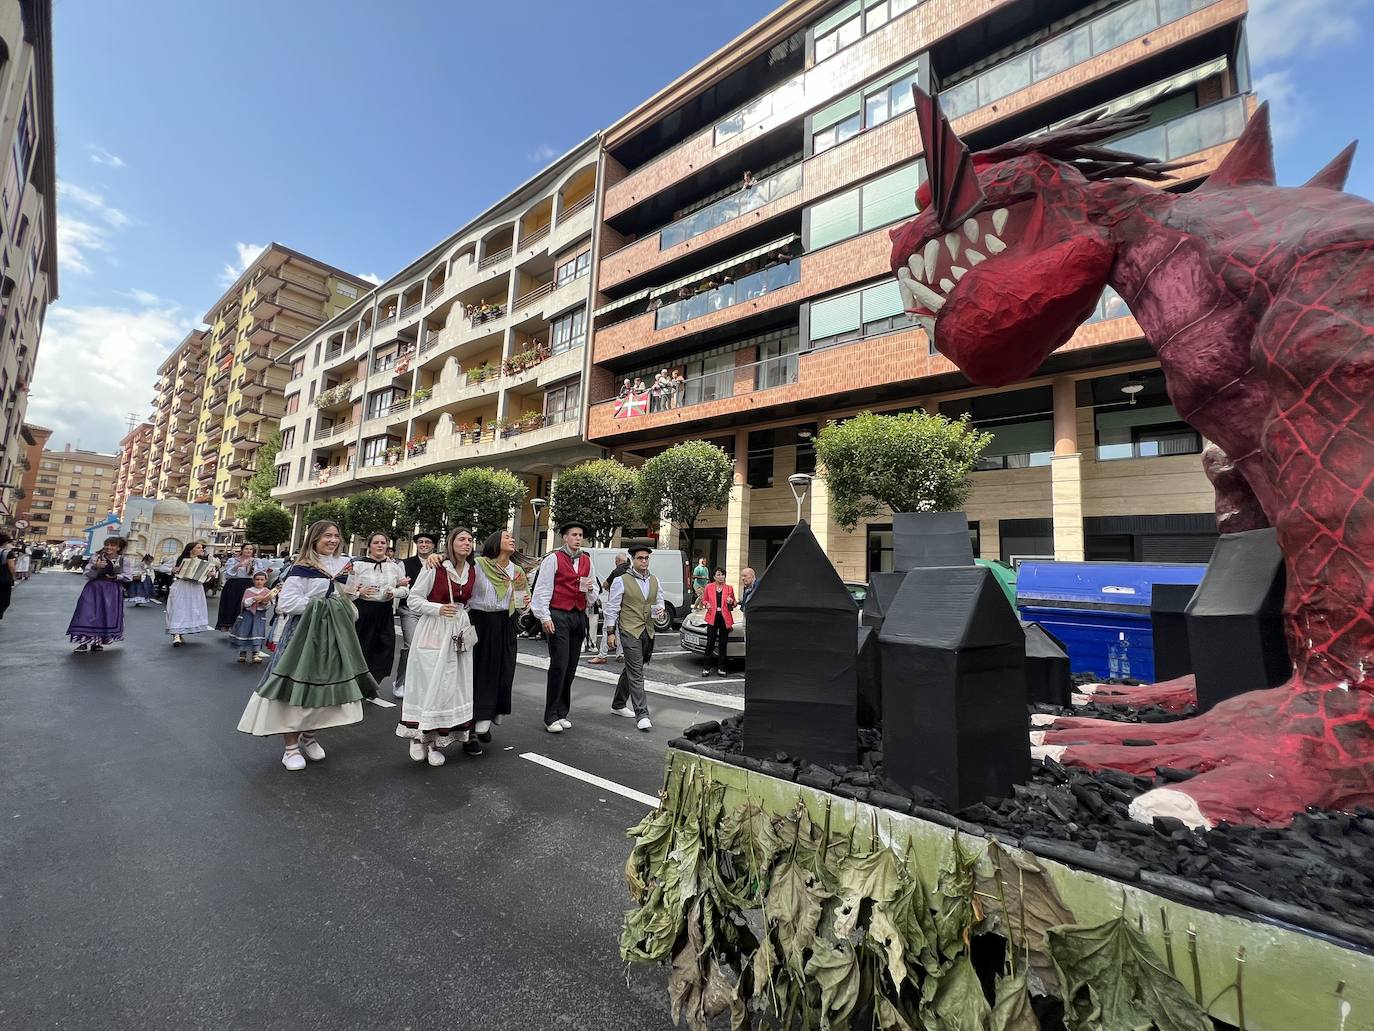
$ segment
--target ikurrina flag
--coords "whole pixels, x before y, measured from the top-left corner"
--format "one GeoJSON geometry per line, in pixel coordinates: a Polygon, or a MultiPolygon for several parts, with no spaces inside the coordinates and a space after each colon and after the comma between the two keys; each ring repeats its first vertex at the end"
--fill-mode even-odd
{"type": "Polygon", "coordinates": [[[639,416],[647,413],[649,409],[649,392],[633,392],[621,398],[617,399],[614,411],[614,419],[625,419],[639,416]]]}

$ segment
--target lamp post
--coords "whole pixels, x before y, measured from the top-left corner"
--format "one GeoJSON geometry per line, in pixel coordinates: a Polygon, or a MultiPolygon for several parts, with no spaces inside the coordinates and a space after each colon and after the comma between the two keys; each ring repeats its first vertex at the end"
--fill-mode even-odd
{"type": "Polygon", "coordinates": [[[543,539],[540,533],[540,519],[542,511],[548,505],[548,501],[541,497],[530,498],[530,505],[533,511],[534,519],[534,537],[536,554],[542,554],[543,548],[543,539]]]}
{"type": "Polygon", "coordinates": [[[802,503],[808,491],[812,481],[812,475],[803,473],[795,473],[788,477],[788,483],[797,505],[796,522],[800,523],[802,503]]]}

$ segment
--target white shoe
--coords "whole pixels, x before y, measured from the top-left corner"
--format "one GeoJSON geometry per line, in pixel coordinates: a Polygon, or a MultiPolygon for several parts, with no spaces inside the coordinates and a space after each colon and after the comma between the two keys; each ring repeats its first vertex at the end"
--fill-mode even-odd
{"type": "Polygon", "coordinates": [[[393,685],[392,690],[393,697],[400,698],[404,697],[405,690],[403,684],[399,685],[393,685]]]}
{"type": "Polygon", "coordinates": [[[637,724],[637,728],[641,731],[650,731],[652,728],[652,722],[648,716],[645,716],[638,719],[637,724]]]}
{"type": "Polygon", "coordinates": [[[323,760],[326,756],[325,751],[313,736],[307,737],[303,735],[300,741],[300,749],[307,759],[317,762],[323,760]]]}
{"type": "Polygon", "coordinates": [[[617,708],[613,707],[611,710],[613,714],[628,718],[635,718],[635,713],[633,709],[627,705],[617,708]]]}
{"type": "Polygon", "coordinates": [[[286,748],[281,762],[288,771],[299,771],[305,769],[307,763],[305,757],[297,747],[286,748]]]}
{"type": "Polygon", "coordinates": [[[573,725],[571,721],[567,718],[563,718],[558,721],[561,725],[562,729],[567,730],[571,729],[573,725]]]}
{"type": "Polygon", "coordinates": [[[443,766],[446,761],[445,755],[436,747],[431,746],[428,750],[427,757],[428,764],[433,767],[443,766]]]}
{"type": "Polygon", "coordinates": [[[410,758],[414,761],[419,762],[425,761],[426,757],[426,749],[423,741],[416,739],[411,739],[409,747],[410,758]]]}
{"type": "Polygon", "coordinates": [[[555,721],[545,726],[546,731],[555,734],[563,732],[563,727],[561,721],[555,721]]]}
{"type": "Polygon", "coordinates": [[[492,725],[491,720],[480,720],[475,723],[473,730],[479,735],[489,733],[492,725]]]}

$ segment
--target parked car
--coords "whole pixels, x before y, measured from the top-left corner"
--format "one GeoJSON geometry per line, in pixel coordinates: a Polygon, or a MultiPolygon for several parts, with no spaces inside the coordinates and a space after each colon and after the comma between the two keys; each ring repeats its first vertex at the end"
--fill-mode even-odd
{"type": "MultiPolygon", "coordinates": [[[[693,609],[682,621],[680,639],[683,648],[699,655],[705,655],[707,630],[703,609],[693,609]]],[[[726,644],[726,664],[734,660],[744,661],[746,655],[745,610],[738,607],[734,611],[734,624],[730,631],[726,644]]],[[[861,607],[867,591],[867,583],[846,581],[845,586],[854,598],[857,606],[861,607]]]]}

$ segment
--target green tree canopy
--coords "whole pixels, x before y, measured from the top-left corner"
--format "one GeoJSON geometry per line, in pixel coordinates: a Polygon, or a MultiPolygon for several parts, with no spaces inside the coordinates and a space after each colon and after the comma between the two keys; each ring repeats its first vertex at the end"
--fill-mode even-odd
{"type": "Polygon", "coordinates": [[[967,415],[954,422],[940,415],[912,412],[884,416],[866,412],[850,419],[823,427],[817,438],[817,456],[824,468],[835,520],[849,531],[862,521],[879,515],[885,507],[893,512],[950,511],[963,507],[970,489],[968,475],[992,440],[992,434],[971,428],[967,415]]]}
{"type": "Polygon", "coordinates": [[[419,530],[442,532],[447,525],[446,508],[453,477],[447,474],[437,473],[419,477],[402,487],[403,501],[398,518],[399,532],[415,532],[419,530]]]}
{"type": "Polygon", "coordinates": [[[722,448],[704,441],[686,441],[671,447],[646,461],[639,471],[635,507],[650,527],[658,525],[661,515],[686,529],[689,551],[695,554],[695,525],[704,509],[727,506],[733,475],[733,461],[722,448]]]}
{"type": "Polygon", "coordinates": [[[352,532],[359,535],[369,535],[381,531],[390,537],[394,534],[398,511],[405,500],[401,490],[393,486],[367,490],[351,495],[345,503],[352,532]]]}
{"type": "Polygon", "coordinates": [[[290,538],[292,529],[292,517],[282,506],[274,502],[256,504],[244,518],[246,541],[267,548],[273,549],[290,538]]]}
{"type": "Polygon", "coordinates": [[[334,522],[338,525],[346,547],[351,535],[351,527],[347,508],[343,499],[335,499],[315,502],[306,509],[303,518],[305,528],[317,521],[326,519],[334,522]]]}
{"type": "Polygon", "coordinates": [[[599,459],[565,470],[555,480],[550,499],[552,524],[556,525],[575,518],[586,523],[591,541],[608,545],[616,531],[634,519],[637,477],[635,472],[621,463],[611,459],[599,459]]]}
{"type": "Polygon", "coordinates": [[[511,472],[484,467],[476,467],[463,470],[454,475],[448,496],[447,508],[449,527],[466,526],[472,529],[479,546],[484,537],[508,524],[512,511],[522,505],[528,491],[523,481],[511,472]]]}

